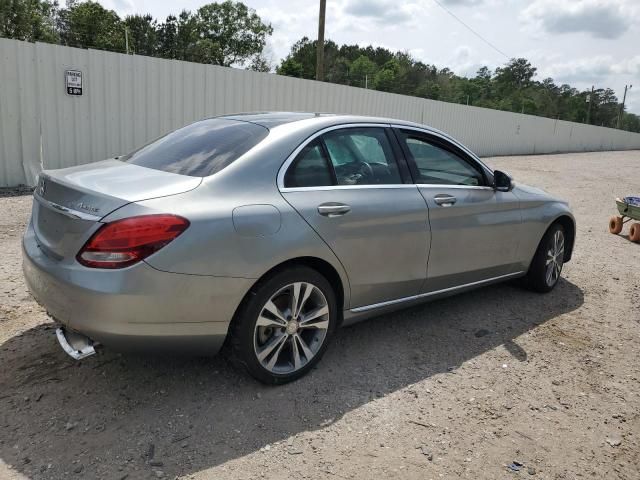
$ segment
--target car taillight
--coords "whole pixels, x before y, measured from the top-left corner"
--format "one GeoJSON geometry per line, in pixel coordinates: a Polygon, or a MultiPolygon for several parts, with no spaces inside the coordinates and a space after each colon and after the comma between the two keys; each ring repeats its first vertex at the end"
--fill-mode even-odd
{"type": "Polygon", "coordinates": [[[76,257],[81,264],[93,268],[117,269],[127,267],[140,261],[162,248],[182,233],[191,224],[186,219],[175,215],[165,214],[154,214],[127,218],[111,222],[100,227],[85,244],[76,257]]]}

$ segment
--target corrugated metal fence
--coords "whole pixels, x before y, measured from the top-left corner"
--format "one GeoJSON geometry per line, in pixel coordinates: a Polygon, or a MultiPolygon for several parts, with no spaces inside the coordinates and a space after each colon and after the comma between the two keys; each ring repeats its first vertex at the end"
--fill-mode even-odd
{"type": "Polygon", "coordinates": [[[420,122],[436,127],[454,136],[481,156],[603,150],[640,149],[640,135],[617,130],[442,102],[306,80],[208,65],[18,41],[0,38],[0,186],[33,185],[36,175],[42,168],[53,169],[95,161],[125,153],[166,132],[198,119],[233,112],[275,110],[332,112],[383,116],[420,122]],[[68,96],[65,85],[65,70],[80,70],[83,76],[82,96],[68,96]]]}

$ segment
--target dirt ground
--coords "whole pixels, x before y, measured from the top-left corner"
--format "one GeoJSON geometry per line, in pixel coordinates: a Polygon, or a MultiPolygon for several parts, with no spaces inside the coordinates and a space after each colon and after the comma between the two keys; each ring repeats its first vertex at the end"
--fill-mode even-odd
{"type": "Polygon", "coordinates": [[[640,479],[640,246],[607,232],[607,220],[615,211],[614,197],[640,193],[640,151],[492,158],[486,162],[514,174],[515,180],[539,186],[570,201],[577,218],[578,234],[573,261],[565,267],[561,283],[551,294],[539,295],[507,283],[391,314],[339,331],[321,364],[305,378],[283,387],[266,387],[231,369],[223,359],[126,357],[108,350],[79,363],[67,357],[57,345],[50,321],[28,295],[21,274],[20,238],[28,218],[32,197],[25,195],[0,199],[0,479],[109,479],[168,478],[213,479],[357,478],[446,479],[640,479]]]}

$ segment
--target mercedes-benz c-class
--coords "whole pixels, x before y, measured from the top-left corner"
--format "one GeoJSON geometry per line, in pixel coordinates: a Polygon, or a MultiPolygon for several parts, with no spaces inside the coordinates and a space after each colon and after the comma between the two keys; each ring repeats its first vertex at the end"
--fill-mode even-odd
{"type": "Polygon", "coordinates": [[[180,128],[127,155],[95,163],[42,172],[35,189],[32,216],[23,240],[24,274],[31,293],[60,326],[56,333],[63,348],[77,359],[94,353],[96,345],[135,351],[166,349],[192,353],[215,353],[222,347],[261,382],[281,383],[295,379],[310,370],[325,351],[337,327],[395,309],[520,276],[531,289],[549,292],[558,282],[564,264],[571,259],[576,226],[568,204],[536,188],[514,183],[508,174],[490,169],[465,146],[440,131],[419,124],[383,118],[297,113],[259,113],[209,118],[180,128]]]}

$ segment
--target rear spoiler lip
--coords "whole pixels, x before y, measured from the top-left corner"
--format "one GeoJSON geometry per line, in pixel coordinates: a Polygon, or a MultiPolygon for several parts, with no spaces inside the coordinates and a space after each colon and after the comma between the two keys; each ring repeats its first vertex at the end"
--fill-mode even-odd
{"type": "Polygon", "coordinates": [[[97,222],[101,220],[105,216],[98,216],[72,209],[58,204],[50,201],[43,198],[38,194],[36,189],[33,195],[35,200],[41,205],[51,210],[53,210],[66,216],[75,219],[97,222]]]}
{"type": "Polygon", "coordinates": [[[33,196],[40,205],[54,211],[76,220],[86,220],[92,222],[99,222],[104,215],[100,216],[94,215],[67,207],[58,204],[45,199],[40,196],[37,192],[33,192],[33,196]]]}

